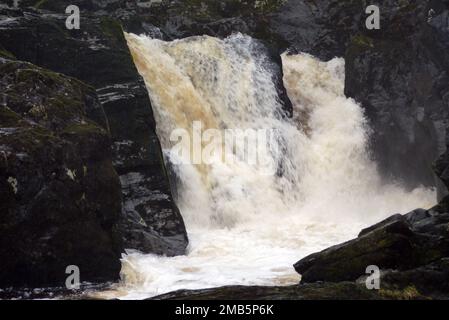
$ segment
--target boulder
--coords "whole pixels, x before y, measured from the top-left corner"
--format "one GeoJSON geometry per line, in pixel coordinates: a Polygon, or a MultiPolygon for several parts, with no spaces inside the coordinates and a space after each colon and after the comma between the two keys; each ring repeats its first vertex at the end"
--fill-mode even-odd
{"type": "Polygon", "coordinates": [[[296,271],[302,275],[302,282],[306,283],[320,281],[328,281],[332,282],[345,281],[354,281],[365,273],[367,267],[371,265],[376,265],[380,268],[395,269],[405,269],[413,267],[417,264],[417,259],[413,249],[413,234],[406,223],[398,217],[386,222],[366,234],[362,234],[356,239],[309,256],[301,260],[294,265],[296,271]]]}
{"type": "Polygon", "coordinates": [[[406,272],[389,271],[381,275],[381,290],[368,290],[364,281],[350,282],[324,282],[278,287],[248,286],[229,286],[217,288],[198,290],[181,290],[165,294],[149,299],[150,300],[276,300],[280,301],[291,300],[415,300],[446,299],[448,291],[448,263],[446,260],[406,272]]]}
{"type": "Polygon", "coordinates": [[[27,63],[11,59],[10,55],[0,54],[0,199],[0,286],[65,286],[66,268],[70,265],[79,266],[81,281],[98,282],[112,281],[119,278],[122,245],[116,229],[121,213],[121,191],[119,178],[112,164],[111,143],[108,124],[101,105],[93,88],[79,81],[27,63]]]}
{"type": "Polygon", "coordinates": [[[229,286],[218,288],[199,290],[181,290],[162,295],[149,299],[150,300],[283,300],[281,301],[290,300],[377,300],[387,298],[375,291],[368,290],[362,285],[351,282],[343,282],[339,283],[329,283],[309,284],[301,286],[296,285],[292,286],[274,287],[248,286],[229,286]]]}
{"type": "Polygon", "coordinates": [[[308,283],[322,281],[336,282],[343,281],[354,281],[365,274],[367,266],[376,265],[382,270],[392,269],[400,271],[411,270],[434,262],[449,256],[449,213],[441,212],[438,206],[430,210],[416,210],[406,215],[395,215],[371,227],[361,231],[358,238],[311,255],[297,262],[294,266],[296,271],[302,275],[302,283],[308,283]]]}
{"type": "Polygon", "coordinates": [[[382,274],[380,281],[382,287],[381,294],[388,295],[393,299],[401,298],[406,292],[410,295],[420,296],[428,298],[439,299],[447,299],[449,291],[449,258],[444,258],[429,264],[414,269],[403,271],[389,270],[382,274]]]}

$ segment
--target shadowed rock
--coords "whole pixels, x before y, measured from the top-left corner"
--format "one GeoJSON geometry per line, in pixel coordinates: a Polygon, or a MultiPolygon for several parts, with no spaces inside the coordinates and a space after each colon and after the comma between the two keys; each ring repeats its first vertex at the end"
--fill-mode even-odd
{"type": "Polygon", "coordinates": [[[296,271],[302,275],[302,282],[307,283],[319,281],[329,281],[334,282],[355,280],[364,275],[368,266],[375,265],[381,269],[408,270],[434,262],[449,255],[449,238],[448,234],[449,218],[448,214],[437,212],[434,208],[428,211],[417,210],[404,216],[400,215],[395,215],[380,223],[362,231],[358,238],[311,255],[301,260],[294,265],[296,271]]]}
{"type": "Polygon", "coordinates": [[[76,80],[30,64],[6,58],[0,54],[0,179],[0,286],[41,286],[50,285],[65,286],[66,266],[75,265],[80,268],[81,281],[102,282],[119,279],[121,242],[116,229],[121,213],[121,195],[119,178],[112,164],[111,143],[107,121],[94,89],[76,80]]]}
{"type": "Polygon", "coordinates": [[[239,286],[232,286],[201,290],[183,290],[170,293],[153,298],[150,300],[245,300],[363,300],[380,299],[384,298],[375,291],[371,291],[362,286],[355,283],[346,282],[340,283],[329,283],[313,284],[301,286],[275,287],[239,286]]]}
{"type": "MultiPolygon", "coordinates": [[[[5,8],[0,10],[0,14],[7,22],[0,24],[0,41],[6,49],[18,58],[77,78],[93,86],[96,90],[108,120],[112,138],[113,164],[119,175],[122,184],[123,204],[123,214],[120,222],[119,229],[125,248],[139,250],[146,253],[162,254],[171,256],[185,253],[188,241],[183,220],[173,200],[158,138],[155,133],[155,123],[146,87],[136,69],[126,43],[120,23],[105,14],[81,14],[81,30],[66,30],[65,25],[66,14],[62,11],[44,13],[35,9],[15,10],[5,8]]],[[[66,2],[51,1],[52,6],[62,5],[66,2]]]]}

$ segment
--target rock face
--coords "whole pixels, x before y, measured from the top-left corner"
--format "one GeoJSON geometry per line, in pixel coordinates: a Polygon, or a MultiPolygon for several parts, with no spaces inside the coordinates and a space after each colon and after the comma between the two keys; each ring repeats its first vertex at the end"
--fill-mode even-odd
{"type": "Polygon", "coordinates": [[[310,284],[302,286],[274,287],[240,286],[232,286],[201,290],[182,290],[155,297],[149,300],[344,300],[376,300],[389,298],[387,296],[383,296],[377,292],[367,290],[359,284],[348,282],[342,283],[332,283],[310,284]]]}
{"type": "Polygon", "coordinates": [[[64,286],[66,266],[73,265],[79,266],[81,280],[99,282],[119,279],[121,243],[115,228],[121,214],[121,195],[119,178],[112,164],[111,146],[108,123],[94,89],[76,80],[30,64],[7,58],[0,53],[0,86],[1,90],[0,115],[0,245],[0,286],[38,286],[47,285],[64,286]]]}
{"type": "Polygon", "coordinates": [[[367,266],[376,265],[381,269],[408,270],[429,264],[449,256],[449,235],[447,229],[449,225],[449,213],[439,212],[438,207],[428,211],[422,210],[417,210],[404,216],[400,215],[393,216],[386,220],[366,230],[362,231],[357,239],[325,250],[307,257],[295,264],[295,268],[302,276],[302,282],[330,281],[332,282],[356,280],[365,273],[367,266]]]}
{"type": "MultiPolygon", "coordinates": [[[[448,146],[446,152],[439,157],[435,163],[434,168],[436,173],[440,178],[447,188],[449,189],[449,148],[448,146]]],[[[448,144],[449,146],[449,135],[447,139],[448,144]]],[[[447,200],[446,203],[448,202],[447,200]]]]}
{"type": "MultiPolygon", "coordinates": [[[[290,0],[277,12],[272,15],[269,28],[270,32],[276,34],[294,51],[303,51],[327,60],[337,56],[345,57],[346,63],[346,95],[354,98],[364,107],[372,129],[372,145],[373,155],[385,177],[397,179],[411,188],[421,184],[430,186],[437,185],[432,170],[432,164],[436,157],[445,150],[444,139],[448,121],[449,89],[447,46],[448,31],[447,26],[448,2],[435,0],[429,1],[412,0],[401,2],[387,0],[379,3],[381,18],[381,30],[367,30],[365,24],[367,3],[360,1],[325,0],[317,2],[298,0],[290,0]]],[[[447,192],[442,189],[442,194],[447,192]]]]}
{"type": "MultiPolygon", "coordinates": [[[[64,10],[70,1],[40,2],[40,6],[59,11],[46,13],[33,9],[19,10],[3,9],[2,14],[8,17],[1,25],[0,41],[8,51],[13,53],[18,59],[28,61],[55,71],[80,79],[95,88],[109,123],[113,146],[113,164],[120,177],[123,197],[123,214],[118,228],[126,248],[139,250],[148,253],[164,254],[169,256],[184,254],[188,241],[184,224],[178,209],[174,204],[158,138],[155,133],[155,124],[149,99],[145,86],[134,65],[123,35],[123,31],[119,22],[108,17],[104,11],[94,15],[81,14],[81,30],[66,30],[64,10]]],[[[89,8],[89,0],[82,3],[89,8]]]]}
{"type": "Polygon", "coordinates": [[[92,0],[58,0],[56,1],[43,1],[37,6],[31,1],[25,1],[24,6],[28,5],[40,8],[62,13],[68,5],[73,4],[78,5],[83,12],[82,16],[90,16],[93,12],[95,17],[112,17],[121,23],[126,31],[139,34],[144,33],[163,40],[171,40],[200,35],[208,35],[221,38],[225,38],[235,32],[245,33],[262,40],[260,49],[265,51],[273,63],[277,65],[273,73],[276,77],[275,81],[281,99],[288,114],[291,114],[291,103],[282,82],[282,63],[279,54],[277,39],[271,39],[271,34],[267,34],[267,14],[280,6],[283,0],[272,0],[260,2],[256,1],[219,1],[215,0],[197,1],[154,1],[151,6],[139,4],[135,1],[115,0],[110,1],[92,0]]]}
{"type": "MultiPolygon", "coordinates": [[[[432,163],[445,149],[445,138],[448,124],[449,106],[449,60],[446,53],[449,48],[442,39],[449,35],[446,18],[445,25],[439,22],[439,17],[446,15],[449,11],[446,5],[417,0],[416,7],[405,6],[400,8],[385,21],[385,28],[378,37],[376,34],[362,34],[353,38],[346,51],[347,63],[346,94],[361,102],[365,109],[374,130],[372,148],[379,166],[385,174],[389,174],[405,182],[408,186],[425,185],[435,185],[435,179],[432,175],[432,163]]],[[[447,194],[445,189],[440,196],[447,194]]]]}

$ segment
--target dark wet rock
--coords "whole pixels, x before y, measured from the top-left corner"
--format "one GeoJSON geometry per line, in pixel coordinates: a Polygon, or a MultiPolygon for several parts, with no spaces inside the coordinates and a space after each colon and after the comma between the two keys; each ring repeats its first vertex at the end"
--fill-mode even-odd
{"type": "MultiPolygon", "coordinates": [[[[121,6],[114,6],[112,1],[106,2],[94,1],[93,9],[98,10],[98,14],[92,15],[86,12],[81,15],[81,30],[66,30],[65,25],[66,15],[63,15],[66,2],[62,1],[49,2],[39,5],[61,13],[45,12],[34,9],[27,9],[23,11],[4,9],[0,12],[6,22],[0,24],[0,43],[18,58],[79,79],[93,86],[96,90],[108,120],[113,144],[113,163],[122,183],[123,201],[123,214],[119,229],[123,239],[125,248],[140,250],[144,252],[169,255],[184,254],[188,241],[183,220],[172,198],[169,182],[164,165],[160,144],[155,132],[155,123],[147,91],[145,86],[135,67],[125,41],[121,24],[108,16],[106,10],[118,10],[121,6]]],[[[80,6],[86,10],[89,1],[85,1],[80,6]]]]}
{"type": "Polygon", "coordinates": [[[160,29],[162,35],[167,39],[177,39],[197,35],[207,35],[221,37],[226,37],[235,32],[240,32],[255,36],[260,39],[267,39],[271,36],[268,32],[268,15],[278,9],[284,1],[280,0],[270,0],[262,1],[252,0],[248,1],[232,0],[181,0],[147,1],[141,4],[136,1],[118,0],[68,0],[40,1],[38,5],[31,0],[21,0],[21,6],[31,6],[62,13],[69,4],[79,5],[81,11],[98,15],[109,15],[121,21],[127,31],[135,33],[142,33],[146,31],[146,25],[152,25],[160,29]]]}
{"type": "MultiPolygon", "coordinates": [[[[448,56],[448,22],[447,17],[449,10],[447,1],[425,1],[415,0],[400,2],[387,0],[378,2],[381,14],[381,30],[367,30],[365,23],[366,16],[365,9],[368,4],[362,1],[351,1],[325,0],[317,2],[300,0],[290,0],[271,16],[270,30],[281,38],[293,52],[307,52],[325,60],[338,56],[345,57],[346,63],[346,94],[361,103],[370,121],[373,155],[385,177],[398,180],[411,188],[421,185],[434,186],[439,184],[432,173],[432,163],[445,149],[445,134],[448,122],[449,99],[448,56]]],[[[440,197],[447,191],[440,186],[440,197]]]]}
{"type": "Polygon", "coordinates": [[[376,265],[383,269],[407,269],[416,266],[418,262],[413,248],[413,234],[404,221],[397,219],[397,220],[386,223],[379,227],[360,236],[356,239],[348,242],[325,250],[319,253],[313,254],[301,260],[294,265],[296,271],[302,275],[302,282],[307,283],[319,281],[330,281],[334,282],[355,280],[364,274],[368,266],[372,265],[376,265]]]}
{"type": "MultiPolygon", "coordinates": [[[[272,0],[263,2],[251,1],[244,2],[238,1],[218,1],[214,0],[198,1],[166,1],[162,2],[154,1],[150,7],[138,4],[137,2],[120,0],[112,1],[90,0],[58,0],[56,1],[43,1],[37,6],[31,2],[22,4],[62,13],[68,5],[73,4],[78,5],[83,13],[82,16],[91,16],[100,17],[104,19],[112,17],[121,23],[126,31],[139,34],[143,33],[153,37],[165,40],[173,40],[198,35],[207,35],[224,38],[236,32],[240,32],[251,35],[261,40],[258,49],[266,53],[273,64],[273,70],[274,80],[286,113],[290,115],[292,111],[291,103],[287,95],[283,84],[282,63],[279,54],[278,43],[265,34],[267,29],[267,14],[279,7],[282,1],[278,0],[272,0]]],[[[58,71],[72,75],[93,84],[90,80],[76,74],[71,70],[66,72],[57,67],[58,71]]],[[[91,68],[87,67],[87,76],[92,77],[91,68]]],[[[96,65],[97,69],[102,69],[101,65],[96,65]]],[[[121,68],[118,64],[115,68],[121,68]]]]}
{"type": "Polygon", "coordinates": [[[0,288],[0,299],[5,300],[46,300],[50,299],[59,300],[98,300],[89,293],[109,290],[113,284],[112,282],[107,282],[95,283],[85,282],[80,284],[79,289],[67,290],[66,286],[54,287],[42,287],[38,288],[34,287],[14,287],[0,288]]]}
{"type": "Polygon", "coordinates": [[[449,101],[445,97],[449,92],[449,68],[449,60],[444,58],[445,50],[441,48],[435,32],[430,26],[426,25],[419,34],[413,36],[405,41],[372,38],[361,35],[353,39],[346,56],[347,66],[346,93],[362,103],[374,131],[372,145],[375,158],[384,174],[393,176],[409,186],[416,186],[420,184],[431,186],[437,184],[432,173],[432,163],[445,149],[445,138],[448,120],[449,101]]]}
{"type": "Polygon", "coordinates": [[[112,165],[111,144],[107,120],[94,89],[76,80],[24,62],[3,58],[0,53],[0,214],[0,286],[34,286],[53,285],[64,286],[66,266],[75,265],[79,267],[82,281],[102,282],[119,279],[121,242],[116,229],[121,213],[121,195],[119,178],[112,165]]]}
{"type": "Polygon", "coordinates": [[[360,234],[358,238],[311,255],[297,262],[294,267],[302,276],[302,282],[307,283],[319,281],[330,281],[334,282],[354,280],[366,273],[366,268],[371,265],[376,265],[382,270],[394,270],[403,271],[416,269],[449,256],[449,213],[438,212],[438,206],[427,211],[423,210],[416,210],[406,215],[395,215],[378,224],[364,230],[360,234]]]}
{"type": "Polygon", "coordinates": [[[376,300],[385,298],[376,291],[367,290],[365,286],[351,282],[343,282],[339,283],[329,283],[309,284],[301,286],[297,285],[285,287],[268,287],[246,286],[232,286],[201,290],[182,290],[162,295],[151,299],[152,300],[376,300]]]}
{"type": "Polygon", "coordinates": [[[364,281],[352,282],[324,282],[290,286],[279,287],[233,286],[200,290],[182,290],[169,293],[149,299],[150,300],[414,300],[447,299],[448,285],[448,268],[447,261],[443,261],[414,270],[404,272],[390,271],[384,273],[381,278],[382,288],[378,290],[368,290],[364,281]]]}
{"type": "Polygon", "coordinates": [[[388,271],[381,275],[381,279],[382,289],[380,294],[388,295],[392,298],[401,298],[404,294],[413,295],[419,295],[425,297],[437,299],[447,299],[449,291],[449,258],[445,258],[437,261],[436,262],[413,269],[404,271],[388,271]]]}
{"type": "MultiPolygon", "coordinates": [[[[447,148],[446,152],[441,155],[436,161],[434,165],[435,172],[447,188],[449,189],[449,148],[447,148]]],[[[449,143],[449,138],[447,140],[449,143]]]]}

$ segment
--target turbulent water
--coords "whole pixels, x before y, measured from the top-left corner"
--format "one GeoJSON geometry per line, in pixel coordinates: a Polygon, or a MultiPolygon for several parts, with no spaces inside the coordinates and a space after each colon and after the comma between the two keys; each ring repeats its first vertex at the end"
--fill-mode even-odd
{"type": "Polygon", "coordinates": [[[128,43],[139,71],[145,80],[155,113],[158,135],[163,146],[166,161],[171,162],[177,177],[178,205],[185,220],[190,239],[188,255],[172,258],[129,252],[123,259],[122,282],[110,295],[125,298],[143,298],[179,289],[194,289],[236,284],[253,285],[286,285],[299,282],[299,277],[292,268],[293,263],[308,254],[356,236],[360,229],[396,212],[406,212],[417,207],[427,207],[436,201],[434,191],[420,188],[408,193],[398,185],[381,183],[375,164],[369,158],[369,130],[362,109],[352,100],[344,97],[344,60],[336,58],[328,62],[322,62],[307,54],[283,55],[284,83],[294,107],[294,118],[286,118],[273,81],[271,64],[257,43],[248,36],[237,34],[223,40],[205,36],[167,42],[127,33],[128,43]],[[170,140],[173,130],[182,129],[194,135],[194,123],[200,121],[203,129],[241,129],[268,130],[273,134],[261,150],[263,162],[249,163],[231,148],[224,148],[228,161],[218,156],[212,164],[180,164],[180,152],[174,152],[176,143],[170,140]],[[267,174],[267,164],[276,169],[274,174],[267,174]]]}

